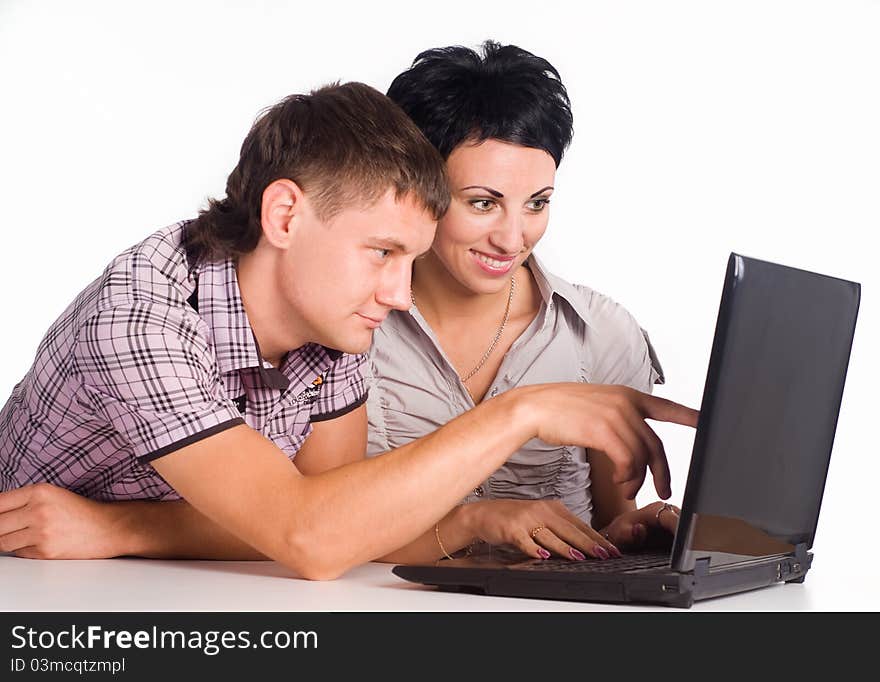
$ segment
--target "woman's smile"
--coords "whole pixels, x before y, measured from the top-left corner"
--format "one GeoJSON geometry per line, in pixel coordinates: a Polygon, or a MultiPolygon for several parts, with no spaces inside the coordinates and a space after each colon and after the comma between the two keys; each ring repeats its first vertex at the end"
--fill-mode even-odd
{"type": "Polygon", "coordinates": [[[512,268],[516,260],[516,256],[505,256],[493,255],[470,249],[469,251],[475,263],[485,272],[494,276],[501,276],[507,274],[512,268]]]}

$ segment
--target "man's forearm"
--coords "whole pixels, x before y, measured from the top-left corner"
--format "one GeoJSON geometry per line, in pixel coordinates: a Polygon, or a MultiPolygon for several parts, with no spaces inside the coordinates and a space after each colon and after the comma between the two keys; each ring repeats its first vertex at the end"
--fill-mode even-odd
{"type": "Polygon", "coordinates": [[[433,433],[379,457],[338,468],[316,477],[308,477],[315,487],[304,494],[300,523],[313,529],[323,542],[323,555],[330,565],[349,567],[390,555],[404,558],[396,552],[414,541],[416,553],[433,553],[431,535],[435,523],[442,518],[480,481],[489,476],[521,445],[537,434],[521,394],[525,389],[515,389],[464,414],[433,433]],[[350,485],[353,479],[360,480],[357,486],[350,485]],[[354,544],[352,537],[365,539],[354,544]]]}
{"type": "MultiPolygon", "coordinates": [[[[102,507],[109,544],[114,555],[155,558],[238,560],[263,560],[267,557],[205,516],[186,501],[171,502],[139,501],[104,503],[102,507]]],[[[405,545],[395,549],[379,560],[394,563],[408,563],[433,560],[442,557],[433,529],[405,545]]],[[[429,453],[452,450],[456,438],[469,443],[469,447],[458,446],[463,454],[475,448],[470,436],[475,432],[474,425],[449,430],[447,436],[434,443],[413,443],[405,449],[424,450],[422,457],[429,453]]],[[[447,551],[452,552],[470,543],[469,530],[459,509],[453,509],[441,522],[445,527],[447,551]]],[[[495,438],[486,440],[498,441],[497,447],[512,450],[518,446],[517,440],[526,440],[525,435],[510,435],[517,430],[500,428],[504,422],[495,411],[483,409],[488,413],[486,421],[499,421],[495,438]]],[[[466,466],[460,473],[468,480],[474,475],[466,466]]],[[[450,497],[450,507],[459,498],[450,497]]],[[[414,479],[423,478],[414,472],[414,479]]]]}
{"type": "Polygon", "coordinates": [[[382,557],[422,536],[476,485],[494,472],[510,455],[533,437],[553,444],[571,444],[606,451],[616,464],[617,476],[628,497],[634,497],[650,463],[660,496],[669,496],[669,469],[659,440],[642,419],[649,418],[691,425],[697,422],[697,411],[623,387],[577,384],[517,387],[472,409],[436,431],[380,457],[355,462],[312,476],[302,476],[271,440],[241,424],[153,461],[161,476],[202,513],[264,553],[309,579],[331,579],[359,564],[382,557]]]}
{"type": "Polygon", "coordinates": [[[236,427],[153,462],[158,471],[191,505],[270,557],[289,566],[304,577],[322,579],[336,577],[353,566],[382,557],[414,541],[453,508],[477,482],[486,478],[513,452],[537,433],[537,419],[532,402],[521,399],[532,387],[506,392],[461,416],[439,430],[383,456],[342,466],[313,476],[300,476],[266,438],[243,427],[236,427]]]}
{"type": "MultiPolygon", "coordinates": [[[[516,408],[504,406],[507,399],[494,399],[493,403],[429,436],[383,456],[360,464],[371,470],[382,461],[389,464],[409,451],[401,460],[381,474],[369,472],[367,478],[377,478],[374,485],[364,484],[361,491],[348,490],[344,507],[361,509],[361,514],[346,514],[341,522],[327,522],[330,511],[344,506],[328,502],[309,506],[320,513],[315,523],[331,525],[334,531],[356,525],[361,516],[401,520],[401,515],[389,507],[400,505],[392,500],[386,513],[375,508],[390,501],[378,491],[389,486],[394,478],[399,482],[389,493],[391,498],[404,493],[402,488],[418,487],[419,504],[414,504],[407,517],[428,516],[421,527],[433,523],[430,515],[442,515],[457,503],[470,488],[478,469],[483,468],[486,476],[504,461],[497,454],[512,452],[532,435],[522,423],[514,427],[516,408]],[[440,475],[450,483],[442,489],[425,488],[426,481],[437,481],[440,475]],[[363,493],[362,507],[350,497],[363,493]],[[443,507],[437,504],[438,498],[448,498],[443,507]],[[425,499],[423,493],[431,489],[431,499],[425,499]]],[[[174,502],[138,501],[108,503],[101,506],[112,554],[158,558],[237,560],[261,560],[267,557],[210,519],[182,499],[174,502]]],[[[378,560],[393,563],[409,563],[434,560],[443,557],[432,528],[409,541],[404,540],[393,545],[378,560]]],[[[457,506],[441,520],[444,544],[448,552],[454,552],[472,541],[466,515],[457,506]]],[[[387,522],[372,529],[378,535],[392,524],[387,522]]],[[[379,557],[360,556],[357,563],[379,557]]],[[[363,531],[353,531],[352,535],[360,537],[363,531]]]]}
{"type": "Polygon", "coordinates": [[[136,556],[153,558],[236,560],[266,560],[265,556],[213,522],[183,500],[166,502],[140,501],[105,503],[102,510],[106,517],[106,531],[115,556],[136,556]]]}
{"type": "MultiPolygon", "coordinates": [[[[255,560],[268,560],[265,556],[210,520],[186,502],[182,500],[168,502],[140,501],[104,503],[103,508],[111,553],[115,556],[135,556],[158,559],[255,560]]],[[[472,543],[476,539],[468,517],[466,505],[459,505],[452,510],[438,523],[441,534],[442,550],[434,527],[406,545],[378,559],[386,563],[414,563],[444,558],[444,550],[451,554],[472,543]]]]}

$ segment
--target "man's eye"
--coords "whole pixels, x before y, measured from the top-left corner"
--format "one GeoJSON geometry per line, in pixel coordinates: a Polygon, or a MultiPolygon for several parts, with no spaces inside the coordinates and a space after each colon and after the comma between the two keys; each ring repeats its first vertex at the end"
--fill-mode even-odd
{"type": "Polygon", "coordinates": [[[382,260],[386,259],[391,252],[389,249],[377,248],[374,249],[374,250],[382,260]]]}

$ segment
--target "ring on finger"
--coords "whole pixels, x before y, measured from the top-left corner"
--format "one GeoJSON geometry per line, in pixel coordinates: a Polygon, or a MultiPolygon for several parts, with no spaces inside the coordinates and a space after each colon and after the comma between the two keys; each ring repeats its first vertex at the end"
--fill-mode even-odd
{"type": "Polygon", "coordinates": [[[680,516],[679,515],[675,508],[671,505],[667,503],[663,503],[660,509],[656,512],[655,517],[659,524],[660,521],[660,514],[665,511],[669,511],[671,513],[676,517],[680,516]]]}
{"type": "Polygon", "coordinates": [[[543,524],[532,529],[529,534],[534,539],[537,535],[539,533],[546,528],[543,524]]]}

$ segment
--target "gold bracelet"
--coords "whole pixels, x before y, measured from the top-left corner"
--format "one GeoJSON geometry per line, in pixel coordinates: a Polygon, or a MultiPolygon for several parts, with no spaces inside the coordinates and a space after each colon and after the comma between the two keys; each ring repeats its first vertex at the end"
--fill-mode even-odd
{"type": "Polygon", "coordinates": [[[447,559],[453,559],[445,549],[440,538],[439,529],[439,521],[435,526],[435,535],[439,546],[441,550],[447,559]]]}

